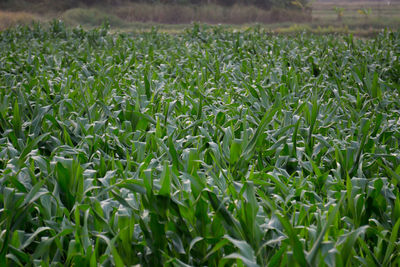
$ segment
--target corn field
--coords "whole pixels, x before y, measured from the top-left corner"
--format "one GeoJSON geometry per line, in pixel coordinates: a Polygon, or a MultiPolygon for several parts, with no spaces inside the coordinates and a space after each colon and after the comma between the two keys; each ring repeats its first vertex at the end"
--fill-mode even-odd
{"type": "Polygon", "coordinates": [[[106,26],[96,29],[67,28],[59,21],[48,26],[40,25],[10,29],[0,33],[0,266],[299,266],[398,266],[400,262],[400,148],[400,32],[383,32],[374,38],[362,39],[347,35],[314,35],[305,33],[294,36],[273,35],[257,27],[236,31],[196,24],[181,33],[169,34],[156,31],[127,34],[110,34],[106,26]]]}

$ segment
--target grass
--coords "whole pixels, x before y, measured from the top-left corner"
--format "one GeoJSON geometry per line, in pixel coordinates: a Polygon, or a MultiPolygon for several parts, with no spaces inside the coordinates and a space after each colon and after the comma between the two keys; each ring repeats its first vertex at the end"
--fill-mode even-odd
{"type": "Polygon", "coordinates": [[[8,28],[17,26],[18,25],[28,25],[36,21],[41,21],[39,17],[33,14],[26,12],[19,12],[1,11],[0,9],[0,30],[4,30],[8,28]]]}
{"type": "Polygon", "coordinates": [[[351,36],[301,34],[293,37],[267,34],[262,28],[252,28],[242,31],[196,25],[174,35],[153,31],[133,34],[109,34],[107,27],[86,31],[80,28],[70,29],[60,22],[53,22],[48,29],[39,24],[7,30],[0,35],[0,266],[133,266],[226,266],[391,266],[400,262],[399,234],[400,216],[399,98],[400,90],[399,42],[400,32],[382,32],[374,38],[358,39],[351,36]]]}
{"type": "Polygon", "coordinates": [[[126,21],[133,22],[144,22],[167,23],[171,24],[180,23],[190,23],[194,21],[216,24],[219,23],[236,24],[251,23],[266,23],[288,21],[294,21],[301,22],[310,21],[310,14],[297,10],[288,10],[280,9],[264,10],[254,6],[236,5],[229,7],[225,7],[211,4],[199,6],[193,5],[174,5],[156,4],[152,5],[144,3],[130,3],[132,4],[123,5],[116,7],[112,12],[117,16],[126,21]]]}

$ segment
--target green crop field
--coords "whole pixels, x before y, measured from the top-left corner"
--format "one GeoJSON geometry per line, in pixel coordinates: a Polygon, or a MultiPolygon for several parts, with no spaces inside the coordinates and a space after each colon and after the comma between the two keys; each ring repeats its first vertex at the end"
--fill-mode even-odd
{"type": "Polygon", "coordinates": [[[400,32],[384,32],[371,39],[356,38],[351,35],[314,35],[305,33],[294,36],[271,35],[256,27],[241,31],[196,25],[176,35],[153,31],[133,34],[109,34],[107,26],[89,31],[67,28],[61,23],[55,22],[49,26],[20,27],[0,32],[0,266],[340,266],[398,266],[400,262],[400,148],[400,32]]]}

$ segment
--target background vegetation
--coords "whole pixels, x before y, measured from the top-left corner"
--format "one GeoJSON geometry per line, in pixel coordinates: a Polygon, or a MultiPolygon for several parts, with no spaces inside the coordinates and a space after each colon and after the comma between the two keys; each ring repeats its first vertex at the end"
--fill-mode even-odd
{"type": "MultiPolygon", "coordinates": [[[[400,1],[387,2],[383,1],[375,1],[365,2],[353,1],[349,2],[315,1],[306,2],[302,1],[273,1],[265,2],[237,1],[230,5],[214,1],[190,2],[184,1],[153,1],[130,1],[126,0],[112,1],[79,1],[17,0],[10,1],[2,0],[0,4],[0,30],[19,24],[29,24],[33,21],[47,22],[57,18],[65,21],[67,25],[89,27],[97,27],[107,20],[113,29],[121,31],[147,30],[154,26],[171,32],[182,31],[189,24],[195,22],[214,24],[238,25],[259,23],[264,28],[274,32],[294,32],[306,30],[317,33],[338,32],[347,33],[351,32],[360,35],[368,35],[375,34],[384,28],[398,29],[400,24],[400,1]]],[[[238,28],[247,26],[233,26],[238,28]]]]}
{"type": "Polygon", "coordinates": [[[55,1],[49,0],[1,0],[0,2],[4,5],[45,5],[49,7],[56,7],[62,9],[75,7],[82,4],[89,6],[98,5],[118,5],[130,3],[164,4],[197,5],[212,4],[216,4],[225,6],[240,5],[252,5],[268,9],[273,7],[286,8],[299,8],[299,4],[305,6],[308,0],[299,0],[295,1],[287,0],[70,0],[56,1],[57,3],[54,3],[55,1]],[[297,2],[297,4],[293,3],[297,2]]]}

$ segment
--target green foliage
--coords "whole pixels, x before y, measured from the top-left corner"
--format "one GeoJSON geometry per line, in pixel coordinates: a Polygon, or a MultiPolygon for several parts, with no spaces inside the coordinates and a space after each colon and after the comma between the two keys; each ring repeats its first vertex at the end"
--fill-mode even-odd
{"type": "Polygon", "coordinates": [[[89,31],[66,28],[62,22],[54,21],[48,29],[38,25],[6,30],[0,36],[0,266],[135,266],[231,266],[391,266],[399,263],[400,196],[399,192],[400,172],[399,69],[400,32],[385,32],[373,39],[358,39],[351,36],[316,36],[302,33],[295,37],[273,36],[256,27],[240,32],[196,25],[180,34],[172,35],[158,33],[156,29],[146,33],[113,35],[108,33],[108,25],[89,31]]]}
{"type": "Polygon", "coordinates": [[[345,12],[345,8],[341,7],[339,7],[335,6],[334,9],[335,12],[337,16],[337,19],[338,21],[342,21],[344,10],[345,12]]]}
{"type": "Polygon", "coordinates": [[[372,9],[370,8],[363,8],[356,11],[358,12],[358,13],[366,17],[367,18],[371,15],[372,11],[372,9]]]}
{"type": "Polygon", "coordinates": [[[100,11],[96,9],[73,8],[68,10],[62,15],[62,19],[67,23],[73,25],[92,26],[97,26],[101,25],[105,20],[113,27],[122,27],[127,23],[117,17],[100,11]]]}

